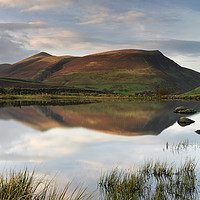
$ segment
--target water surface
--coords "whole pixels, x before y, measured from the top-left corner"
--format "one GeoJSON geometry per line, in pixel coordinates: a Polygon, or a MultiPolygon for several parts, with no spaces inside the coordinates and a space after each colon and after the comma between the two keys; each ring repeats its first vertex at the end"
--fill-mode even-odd
{"type": "Polygon", "coordinates": [[[41,106],[37,105],[23,106],[18,102],[17,106],[6,106],[6,104],[0,108],[0,168],[5,170],[11,168],[22,169],[26,166],[30,169],[35,169],[40,173],[46,173],[50,175],[58,174],[58,178],[61,183],[73,179],[75,183],[84,182],[92,190],[97,188],[97,181],[101,173],[106,172],[116,167],[123,168],[137,167],[148,160],[161,160],[169,162],[179,163],[184,162],[186,158],[194,158],[198,161],[200,158],[200,136],[194,132],[200,128],[200,113],[189,116],[195,123],[185,127],[180,127],[176,122],[181,116],[172,112],[176,107],[181,105],[200,111],[200,103],[196,102],[186,102],[171,101],[167,102],[120,102],[98,103],[70,105],[55,105],[41,106]],[[187,140],[189,144],[187,148],[176,150],[176,144],[187,140]],[[167,150],[166,146],[167,142],[169,146],[167,150]]]}

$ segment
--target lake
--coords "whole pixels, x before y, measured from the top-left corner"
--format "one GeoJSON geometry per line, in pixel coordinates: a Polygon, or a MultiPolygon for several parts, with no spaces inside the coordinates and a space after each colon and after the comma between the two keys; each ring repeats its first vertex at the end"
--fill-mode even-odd
{"type": "Polygon", "coordinates": [[[28,103],[19,102],[11,103],[1,103],[0,112],[0,170],[23,169],[26,167],[31,170],[35,168],[38,173],[44,173],[50,176],[57,175],[57,181],[61,184],[63,184],[72,179],[74,184],[84,183],[91,191],[97,189],[97,182],[101,174],[111,170],[116,167],[125,169],[129,168],[138,167],[148,160],[159,161],[165,161],[169,163],[179,164],[190,158],[200,161],[200,135],[194,132],[200,129],[200,102],[194,102],[175,101],[161,102],[156,102],[142,101],[140,102],[112,102],[80,104],[77,103],[73,105],[66,102],[48,104],[41,103],[38,106],[36,102],[28,103]],[[196,114],[188,116],[196,122],[188,126],[182,127],[176,121],[182,116],[187,116],[174,113],[174,109],[179,106],[183,106],[197,110],[196,114]],[[183,147],[182,143],[188,144],[183,147]]]}

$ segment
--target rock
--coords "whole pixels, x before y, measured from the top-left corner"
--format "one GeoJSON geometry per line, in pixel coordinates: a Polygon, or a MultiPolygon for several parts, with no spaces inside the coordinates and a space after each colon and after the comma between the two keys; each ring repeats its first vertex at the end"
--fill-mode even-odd
{"type": "Polygon", "coordinates": [[[186,108],[182,106],[178,107],[177,107],[174,112],[177,113],[178,113],[183,110],[186,110],[186,108]]]}
{"type": "Polygon", "coordinates": [[[200,130],[198,130],[194,131],[198,134],[200,134],[200,130]]]}
{"type": "Polygon", "coordinates": [[[185,117],[181,117],[178,121],[178,124],[183,127],[191,124],[195,122],[195,121],[185,117]]]}
{"type": "Polygon", "coordinates": [[[189,109],[182,106],[178,107],[177,107],[174,112],[176,113],[185,114],[193,114],[197,112],[193,109],[189,109]]]}

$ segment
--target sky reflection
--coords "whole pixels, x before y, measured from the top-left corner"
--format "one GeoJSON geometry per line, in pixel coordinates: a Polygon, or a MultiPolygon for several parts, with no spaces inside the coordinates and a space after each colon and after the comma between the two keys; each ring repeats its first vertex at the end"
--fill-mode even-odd
{"type": "Polygon", "coordinates": [[[41,173],[47,173],[50,175],[58,174],[59,179],[64,182],[73,179],[78,182],[84,182],[92,189],[96,188],[97,180],[102,172],[106,172],[116,167],[125,168],[137,167],[146,161],[151,160],[158,160],[177,163],[184,162],[186,158],[194,158],[198,161],[200,159],[199,148],[195,149],[190,148],[186,151],[182,151],[178,153],[170,151],[166,151],[165,147],[167,141],[171,145],[176,144],[187,139],[189,140],[190,144],[200,144],[200,136],[194,132],[195,130],[200,129],[199,125],[200,119],[200,112],[189,117],[197,122],[185,127],[180,127],[176,122],[158,135],[128,136],[113,135],[107,134],[101,132],[79,127],[69,128],[52,128],[45,131],[41,131],[34,129],[12,120],[0,120],[0,166],[1,170],[6,169],[23,169],[26,165],[30,170],[35,168],[41,173]]]}

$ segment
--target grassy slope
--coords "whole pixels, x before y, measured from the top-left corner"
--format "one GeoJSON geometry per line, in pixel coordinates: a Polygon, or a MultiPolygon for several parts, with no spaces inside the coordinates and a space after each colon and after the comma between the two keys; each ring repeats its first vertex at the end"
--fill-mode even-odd
{"type": "MultiPolygon", "coordinates": [[[[28,80],[33,82],[41,82],[46,84],[87,89],[116,91],[122,93],[134,93],[167,91],[171,93],[175,92],[176,93],[188,91],[198,86],[200,81],[200,73],[181,67],[171,60],[162,55],[159,51],[126,50],[116,50],[118,51],[113,51],[90,55],[79,58],[67,56],[60,57],[52,56],[43,52],[0,70],[0,77],[7,77],[13,79],[28,80]]],[[[29,85],[25,84],[26,88],[29,85]]]]}
{"type": "Polygon", "coordinates": [[[65,64],[62,69],[53,74],[52,76],[45,80],[45,83],[55,83],[59,82],[66,86],[88,88],[100,90],[106,89],[124,93],[134,93],[148,91],[167,90],[171,92],[184,91],[191,90],[189,89],[199,85],[200,74],[196,72],[181,67],[171,60],[165,57],[158,51],[147,51],[125,50],[115,51],[91,55],[80,58],[77,59],[65,64]]]}
{"type": "Polygon", "coordinates": [[[7,67],[11,65],[9,64],[0,64],[0,69],[6,68],[7,67]]]}
{"type": "Polygon", "coordinates": [[[75,58],[74,57],[68,56],[52,56],[46,53],[42,52],[42,53],[37,54],[21,61],[7,67],[1,70],[0,71],[0,76],[2,77],[26,80],[32,81],[36,81],[40,82],[47,78],[47,77],[51,76],[51,74],[61,69],[63,64],[68,62],[75,58]]]}
{"type": "Polygon", "coordinates": [[[184,94],[187,95],[200,95],[200,87],[198,87],[193,90],[186,93],[184,94]]]}

